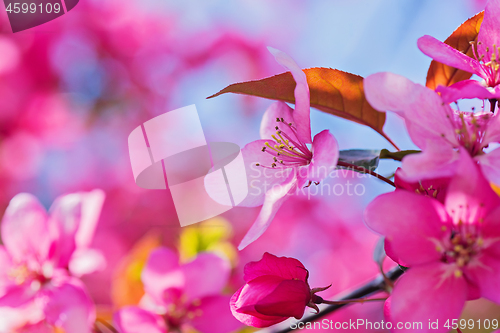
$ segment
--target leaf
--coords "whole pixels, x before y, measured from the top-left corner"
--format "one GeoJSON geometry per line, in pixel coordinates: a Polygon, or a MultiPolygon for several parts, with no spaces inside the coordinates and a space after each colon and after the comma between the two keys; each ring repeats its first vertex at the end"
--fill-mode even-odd
{"type": "Polygon", "coordinates": [[[120,262],[115,272],[111,288],[111,296],[113,303],[116,307],[120,307],[128,305],[137,305],[145,293],[141,279],[141,273],[149,255],[152,251],[161,245],[161,241],[157,231],[152,230],[141,238],[133,247],[127,255],[120,262]]]}
{"type": "MultiPolygon", "coordinates": [[[[386,116],[384,112],[377,111],[369,105],[365,97],[363,86],[363,77],[331,68],[311,68],[303,70],[306,75],[310,91],[310,106],[327,113],[370,127],[379,133],[397,148],[391,140],[383,131],[386,116]]],[[[280,74],[259,80],[243,82],[230,85],[208,98],[212,98],[225,93],[234,93],[254,96],[294,103],[294,91],[296,84],[290,72],[280,74]]]]}
{"type": "MultiPolygon", "coordinates": [[[[351,150],[341,150],[339,153],[339,160],[348,163],[363,167],[364,168],[373,171],[378,167],[380,150],[371,150],[353,149],[351,150]]],[[[338,168],[344,168],[343,166],[338,168]]]]}
{"type": "MultiPolygon", "coordinates": [[[[473,53],[470,41],[477,42],[477,38],[484,14],[484,12],[480,12],[460,25],[444,42],[454,48],[471,57],[473,57],[473,53]]],[[[434,90],[438,85],[449,86],[460,81],[466,80],[470,78],[472,74],[441,63],[433,60],[430,65],[427,75],[426,86],[429,88],[434,90]]]]}
{"type": "Polygon", "coordinates": [[[382,149],[380,152],[380,156],[379,154],[380,159],[392,159],[396,161],[402,161],[402,159],[406,156],[412,154],[419,153],[422,151],[416,150],[406,150],[395,152],[390,152],[390,151],[386,149],[382,149]]]}

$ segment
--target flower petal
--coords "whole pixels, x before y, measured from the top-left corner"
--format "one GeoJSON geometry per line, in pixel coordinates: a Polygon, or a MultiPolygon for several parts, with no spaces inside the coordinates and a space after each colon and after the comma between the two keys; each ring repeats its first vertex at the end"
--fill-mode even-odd
{"type": "MultiPolygon", "coordinates": [[[[456,277],[453,272],[454,266],[436,262],[426,265],[419,266],[411,268],[398,280],[391,296],[390,310],[393,327],[399,322],[406,323],[423,323],[419,328],[412,327],[414,331],[425,332],[446,332],[449,330],[442,325],[447,320],[455,319],[459,318],[465,303],[467,292],[467,286],[464,277],[456,277]],[[428,324],[437,320],[439,324],[437,329],[431,329],[428,324]]],[[[409,331],[403,329],[399,331],[409,331]]]]}
{"type": "Polygon", "coordinates": [[[447,191],[451,178],[447,177],[434,178],[409,182],[406,180],[405,175],[401,168],[398,168],[395,173],[394,182],[396,186],[396,189],[402,189],[419,194],[428,196],[434,198],[442,203],[444,203],[447,191]]]}
{"type": "MultiPolygon", "coordinates": [[[[259,313],[270,316],[277,316],[294,317],[298,320],[303,316],[305,309],[311,298],[311,292],[308,286],[305,282],[297,280],[284,280],[270,293],[255,304],[255,308],[259,313]]],[[[251,287],[258,279],[254,279],[248,283],[251,287]]]]}
{"type": "Polygon", "coordinates": [[[199,310],[200,315],[195,317],[191,320],[191,324],[197,331],[205,333],[229,333],[238,330],[242,325],[232,314],[230,308],[230,297],[226,296],[213,296],[209,297],[202,298],[200,305],[189,309],[196,314],[199,310]],[[217,317],[217,321],[213,319],[217,317]]]}
{"type": "Polygon", "coordinates": [[[306,76],[303,71],[290,56],[283,52],[274,48],[268,47],[268,49],[274,56],[277,62],[279,63],[290,71],[296,83],[296,86],[294,91],[295,101],[295,109],[293,113],[294,120],[294,124],[297,128],[298,138],[305,143],[312,143],[310,120],[310,94],[306,76]]]}
{"type": "Polygon", "coordinates": [[[492,142],[500,142],[500,116],[498,112],[490,118],[487,125],[483,139],[483,144],[486,145],[492,142]]]}
{"type": "Polygon", "coordinates": [[[500,205],[500,199],[497,194],[493,191],[490,185],[481,172],[477,164],[464,149],[461,149],[460,156],[460,161],[455,175],[452,179],[450,183],[445,201],[445,206],[448,213],[452,218],[455,224],[464,223],[469,223],[473,224],[483,220],[492,210],[500,205]]]}
{"type": "Polygon", "coordinates": [[[443,205],[436,200],[420,195],[404,191],[397,191],[381,195],[373,200],[367,207],[365,211],[365,220],[368,227],[386,237],[390,241],[393,252],[398,258],[410,266],[439,260],[441,253],[436,250],[436,243],[442,240],[445,235],[442,227],[450,223],[447,218],[443,205]]]}
{"type": "Polygon", "coordinates": [[[25,261],[30,259],[37,260],[42,260],[47,257],[50,244],[49,233],[47,223],[47,214],[43,206],[39,203],[38,199],[30,194],[22,193],[15,196],[10,202],[5,212],[1,225],[1,231],[2,239],[7,250],[15,261],[25,261]]]}
{"type": "Polygon", "coordinates": [[[293,114],[293,110],[285,103],[280,101],[274,103],[268,108],[264,114],[261,122],[260,131],[260,135],[261,139],[266,140],[270,140],[274,134],[276,136],[276,126],[278,126],[280,131],[286,132],[285,133],[294,139],[296,138],[295,134],[291,131],[289,126],[287,126],[281,122],[277,122],[277,119],[283,118],[286,124],[294,122],[293,114]]]}
{"type": "Polygon", "coordinates": [[[44,310],[46,316],[46,320],[51,324],[63,328],[65,332],[84,333],[88,333],[92,332],[92,328],[95,320],[95,306],[86,291],[81,288],[69,283],[66,283],[52,290],[47,304],[44,310]]]}
{"type": "Polygon", "coordinates": [[[456,169],[459,158],[459,154],[450,146],[446,145],[432,144],[426,144],[427,148],[422,152],[405,156],[402,162],[400,176],[409,182],[417,182],[421,180],[438,178],[451,177],[456,173],[456,169]]]}
{"type": "Polygon", "coordinates": [[[238,247],[240,251],[256,240],[266,231],[283,202],[288,198],[288,194],[294,190],[296,186],[297,180],[295,172],[292,172],[283,183],[273,185],[271,189],[266,192],[264,202],[261,210],[256,220],[244,237],[238,247]]]}
{"type": "Polygon", "coordinates": [[[471,99],[475,98],[484,99],[488,99],[495,98],[495,94],[491,93],[481,82],[474,80],[464,80],[447,87],[441,85],[436,88],[436,92],[440,93],[442,98],[445,103],[448,103],[456,101],[460,99],[471,99]]]}
{"type": "Polygon", "coordinates": [[[78,277],[98,271],[100,271],[106,268],[106,260],[104,256],[100,251],[93,249],[77,249],[73,254],[70,260],[68,267],[72,275],[78,277]]]}
{"type": "Polygon", "coordinates": [[[231,297],[230,302],[230,308],[232,313],[235,318],[246,325],[255,327],[259,328],[268,327],[283,321],[289,317],[273,316],[269,316],[261,315],[257,317],[251,314],[242,313],[238,312],[239,307],[236,305],[245,286],[243,286],[231,297]]]}
{"type": "Polygon", "coordinates": [[[301,175],[303,169],[299,169],[299,177],[304,178],[310,181],[316,181],[318,182],[326,178],[336,166],[339,158],[339,150],[337,141],[333,135],[327,130],[324,130],[316,135],[315,135],[312,146],[313,157],[311,162],[308,166],[306,175],[301,175]]]}
{"type": "MultiPolygon", "coordinates": [[[[261,205],[264,203],[266,192],[276,184],[282,184],[287,178],[292,170],[290,168],[286,169],[278,168],[272,169],[271,166],[274,162],[272,155],[266,152],[262,152],[262,149],[267,141],[273,147],[276,143],[271,140],[257,140],[246,145],[241,151],[244,160],[249,190],[247,197],[237,206],[246,207],[253,207],[261,205]],[[260,166],[256,166],[257,162],[260,166]]],[[[225,183],[220,186],[224,186],[223,190],[227,191],[225,183]]]]}
{"type": "Polygon", "coordinates": [[[294,258],[284,257],[278,257],[272,254],[265,252],[261,260],[247,263],[244,268],[244,279],[246,283],[258,277],[265,275],[272,275],[287,279],[298,279],[305,282],[307,281],[308,272],[302,263],[298,260],[294,258]]]}
{"type": "MultiPolygon", "coordinates": [[[[481,42],[478,46],[478,51],[479,55],[484,54],[487,60],[491,59],[491,55],[493,46],[500,47],[500,34],[499,30],[500,24],[500,1],[496,0],[489,0],[486,5],[483,18],[477,40],[481,42]],[[486,47],[489,47],[489,52],[486,52],[486,47]]],[[[496,54],[498,54],[498,50],[496,50],[496,54]]]]}
{"type": "Polygon", "coordinates": [[[82,212],[80,224],[78,230],[76,234],[76,243],[77,247],[82,248],[90,246],[93,239],[95,229],[100,216],[101,211],[103,203],[105,198],[105,193],[101,190],[97,189],[92,191],[84,193],[81,193],[82,199],[82,212]]]}
{"type": "Polygon", "coordinates": [[[419,49],[425,54],[435,60],[444,64],[467,72],[472,73],[484,78],[485,75],[478,61],[470,57],[448,45],[430,36],[426,35],[418,39],[417,44],[419,49]]]}
{"type": "Polygon", "coordinates": [[[183,289],[185,285],[185,278],[183,273],[178,264],[179,260],[177,253],[165,247],[161,247],[151,252],[145,266],[141,274],[141,279],[144,285],[146,292],[158,302],[162,301],[164,297],[164,291],[171,288],[183,289]]]}
{"type": "Polygon", "coordinates": [[[114,314],[113,319],[114,324],[120,333],[167,333],[167,329],[164,322],[160,316],[158,315],[134,306],[127,306],[129,307],[124,307],[114,314]]]}
{"type": "Polygon", "coordinates": [[[372,107],[380,111],[391,111],[401,115],[402,116],[407,106],[408,101],[412,100],[417,92],[423,88],[422,86],[414,83],[405,77],[395,74],[387,72],[381,72],[370,75],[364,79],[363,84],[367,100],[372,107]]]}
{"type": "Polygon", "coordinates": [[[181,269],[185,277],[185,285],[184,292],[188,300],[193,300],[208,296],[219,294],[228,281],[231,268],[228,261],[213,253],[200,253],[194,260],[182,266],[181,269]]]}
{"type": "Polygon", "coordinates": [[[481,292],[481,296],[496,303],[500,303],[500,258],[497,256],[493,256],[485,250],[482,255],[468,265],[467,270],[467,276],[472,277],[473,281],[478,285],[481,292]]]}

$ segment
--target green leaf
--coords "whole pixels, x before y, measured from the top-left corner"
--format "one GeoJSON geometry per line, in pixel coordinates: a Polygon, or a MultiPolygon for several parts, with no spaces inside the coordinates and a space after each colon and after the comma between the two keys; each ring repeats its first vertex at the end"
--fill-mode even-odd
{"type": "MultiPolygon", "coordinates": [[[[356,165],[356,166],[360,166],[366,169],[373,171],[378,167],[380,150],[376,150],[350,149],[352,150],[341,150],[340,152],[339,159],[340,161],[356,165]]],[[[346,168],[344,167],[338,167],[341,168],[346,168]]]]}
{"type": "Polygon", "coordinates": [[[390,152],[390,151],[386,149],[382,149],[380,152],[380,159],[392,159],[398,161],[402,161],[402,159],[406,156],[410,154],[420,153],[422,151],[416,150],[406,150],[395,152],[390,152]]]}

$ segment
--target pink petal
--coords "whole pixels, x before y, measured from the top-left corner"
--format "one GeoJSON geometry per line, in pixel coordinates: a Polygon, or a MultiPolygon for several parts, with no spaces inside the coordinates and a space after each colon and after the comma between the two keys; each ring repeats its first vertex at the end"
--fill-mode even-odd
{"type": "MultiPolygon", "coordinates": [[[[276,143],[271,140],[257,140],[246,145],[242,150],[242,154],[245,165],[249,191],[247,197],[237,206],[246,207],[253,207],[261,205],[264,203],[266,192],[270,190],[274,185],[283,183],[288,177],[292,169],[288,168],[288,169],[277,168],[273,169],[270,168],[274,161],[272,155],[266,152],[262,152],[262,149],[267,141],[273,147],[276,143]],[[255,166],[258,162],[261,166],[255,166]]],[[[225,190],[227,191],[225,183],[223,185],[225,190]]]]}
{"type": "Polygon", "coordinates": [[[95,320],[95,307],[87,292],[81,288],[71,284],[66,283],[51,292],[48,302],[45,309],[46,320],[51,324],[63,328],[65,332],[84,333],[88,333],[92,332],[92,328],[95,320]]]}
{"type": "MultiPolygon", "coordinates": [[[[483,44],[478,45],[478,51],[479,55],[484,54],[486,59],[491,59],[491,56],[493,45],[500,46],[500,34],[499,30],[500,24],[500,2],[497,0],[491,0],[487,2],[484,13],[484,17],[481,26],[478,36],[478,40],[483,44]],[[489,52],[486,52],[486,47],[489,47],[489,52]]],[[[498,55],[498,49],[496,53],[498,55]]]]}
{"type": "Polygon", "coordinates": [[[94,233],[101,211],[103,203],[105,198],[105,193],[101,190],[97,189],[92,191],[88,192],[81,193],[82,199],[82,212],[80,224],[78,230],[76,234],[76,246],[82,248],[90,246],[93,239],[94,233]]]}
{"type": "MultiPolygon", "coordinates": [[[[255,304],[255,310],[262,314],[272,316],[281,316],[290,317],[292,316],[299,320],[303,316],[305,309],[311,298],[309,286],[305,282],[296,280],[284,280],[270,293],[255,304]]],[[[250,286],[257,283],[259,278],[249,281],[250,286]]]]}
{"type": "Polygon", "coordinates": [[[386,239],[385,238],[384,245],[384,249],[388,257],[398,264],[404,267],[407,267],[410,266],[403,261],[402,261],[394,251],[392,247],[391,242],[386,239]]]}
{"type": "Polygon", "coordinates": [[[45,210],[36,198],[29,194],[23,193],[15,196],[10,202],[5,212],[1,225],[1,231],[2,239],[7,250],[15,261],[25,261],[30,259],[39,260],[46,258],[48,253],[50,242],[47,224],[47,215],[45,210]]]}
{"type": "Polygon", "coordinates": [[[482,247],[483,251],[487,251],[491,256],[500,258],[500,207],[497,207],[489,214],[481,224],[481,236],[483,241],[483,245],[482,247]]]}
{"type": "Polygon", "coordinates": [[[426,35],[418,39],[417,45],[422,52],[433,59],[437,61],[455,68],[463,70],[477,75],[484,78],[485,76],[479,63],[475,60],[446,44],[430,36],[426,35]]]}
{"type": "Polygon", "coordinates": [[[396,191],[381,195],[373,200],[367,207],[365,211],[365,220],[368,227],[377,232],[387,237],[391,244],[394,254],[410,266],[425,263],[440,259],[441,253],[436,250],[436,242],[440,242],[446,235],[442,227],[450,224],[443,206],[437,201],[427,197],[404,191],[396,191]]]}
{"type": "Polygon", "coordinates": [[[263,116],[260,127],[260,137],[264,140],[270,140],[274,134],[276,137],[276,126],[278,126],[280,131],[282,131],[295,140],[296,138],[295,134],[291,131],[289,126],[284,125],[283,122],[277,122],[277,119],[283,118],[286,124],[294,122],[293,114],[293,110],[284,102],[279,101],[272,104],[266,111],[263,116]]]}
{"type": "Polygon", "coordinates": [[[307,169],[307,174],[302,176],[302,169],[299,169],[299,176],[310,181],[320,181],[326,178],[332,170],[334,170],[338,162],[339,152],[338,144],[334,136],[327,130],[324,130],[316,135],[315,135],[312,146],[313,158],[307,169]]]}
{"type": "Polygon", "coordinates": [[[235,318],[246,325],[255,327],[259,328],[268,327],[283,321],[289,317],[273,316],[269,316],[261,315],[258,317],[250,314],[242,313],[238,312],[238,308],[236,304],[245,286],[243,286],[231,297],[230,302],[230,308],[232,313],[235,318]]]}
{"type": "Polygon", "coordinates": [[[484,99],[488,99],[495,98],[495,95],[488,90],[481,82],[474,80],[464,80],[447,87],[441,85],[436,88],[436,92],[440,93],[442,98],[445,103],[448,103],[456,101],[460,99],[471,99],[475,98],[484,99]]]}
{"type": "Polygon", "coordinates": [[[178,255],[173,251],[165,247],[161,247],[153,251],[149,256],[145,266],[141,274],[141,278],[147,293],[154,298],[157,302],[161,302],[163,300],[165,290],[172,288],[183,289],[185,284],[185,278],[183,273],[178,264],[179,260],[178,255]]]}
{"type": "Polygon", "coordinates": [[[500,184],[500,147],[486,154],[475,156],[474,159],[478,161],[482,171],[485,177],[491,182],[495,184],[500,184]]]}
{"type": "Polygon", "coordinates": [[[450,183],[445,201],[446,210],[453,220],[455,224],[464,223],[476,223],[484,219],[489,213],[493,209],[500,205],[500,199],[497,194],[493,191],[487,180],[485,179],[476,163],[464,149],[461,149],[459,162],[456,174],[452,179],[450,183]]]}
{"type": "Polygon", "coordinates": [[[479,288],[481,292],[481,296],[496,303],[500,303],[500,258],[497,256],[492,256],[486,249],[482,255],[468,265],[466,274],[472,278],[479,288]]]}
{"type": "Polygon", "coordinates": [[[5,294],[7,287],[14,283],[15,282],[11,280],[11,276],[9,274],[12,268],[12,261],[10,256],[6,250],[4,246],[0,246],[0,267],[2,268],[0,271],[0,296],[5,294]]]}
{"type": "MultiPolygon", "coordinates": [[[[427,332],[446,332],[449,330],[443,326],[446,321],[459,318],[466,300],[467,286],[464,277],[455,277],[454,270],[454,266],[436,262],[426,265],[411,268],[400,278],[395,287],[391,296],[391,305],[390,309],[393,326],[395,327],[398,322],[407,323],[422,322],[422,327],[412,331],[427,332]],[[429,329],[429,320],[432,322],[439,321],[438,329],[429,329]]],[[[400,331],[410,331],[404,329],[400,331]]]]}
{"type": "Polygon", "coordinates": [[[106,268],[106,259],[100,251],[93,249],[77,249],[73,254],[70,260],[68,267],[72,275],[78,277],[95,272],[100,271],[106,268]]]}
{"type": "Polygon", "coordinates": [[[113,323],[120,333],[167,333],[167,329],[164,322],[160,316],[137,307],[129,306],[121,309],[113,315],[113,323]]]}
{"type": "Polygon", "coordinates": [[[10,307],[14,308],[21,307],[32,301],[36,295],[39,290],[31,287],[31,280],[27,280],[26,283],[21,284],[17,285],[11,285],[7,287],[4,294],[0,298],[0,307],[10,307]]]}
{"type": "Polygon", "coordinates": [[[367,100],[372,107],[380,111],[391,111],[401,115],[403,115],[409,101],[413,100],[414,96],[420,92],[424,87],[414,83],[405,77],[395,74],[387,72],[382,72],[373,74],[365,78],[363,82],[365,93],[367,100]]]}
{"type": "Polygon", "coordinates": [[[449,177],[453,176],[455,174],[457,165],[459,158],[459,153],[454,150],[451,146],[445,145],[440,145],[436,144],[428,144],[426,149],[420,153],[408,155],[403,159],[400,175],[408,182],[417,182],[421,180],[449,177]]]}
{"type": "Polygon", "coordinates": [[[483,144],[486,145],[492,142],[500,142],[500,116],[498,112],[490,118],[487,125],[483,139],[483,144]]]}
{"type": "Polygon", "coordinates": [[[201,253],[192,261],[182,266],[181,269],[185,277],[185,285],[184,292],[188,300],[193,300],[208,296],[220,294],[222,289],[226,284],[228,280],[231,268],[228,261],[213,253],[201,253]]]}
{"type": "Polygon", "coordinates": [[[297,259],[285,257],[278,257],[272,254],[265,252],[261,260],[247,263],[244,268],[244,280],[247,282],[264,275],[272,275],[280,277],[284,279],[292,279],[290,280],[298,279],[305,282],[307,281],[308,272],[302,263],[297,259]]]}
{"type": "Polygon", "coordinates": [[[202,299],[200,305],[192,307],[189,310],[196,314],[200,312],[200,315],[193,318],[190,323],[197,331],[205,333],[227,333],[235,331],[242,327],[242,325],[232,314],[230,308],[230,297],[226,296],[212,296],[210,297],[206,297],[202,299]],[[217,321],[213,319],[217,317],[217,321]]]}
{"type": "Polygon", "coordinates": [[[294,124],[297,128],[298,136],[301,141],[305,143],[312,143],[310,120],[310,94],[306,76],[302,69],[298,66],[292,58],[285,53],[274,48],[268,47],[268,49],[275,57],[276,61],[290,71],[296,83],[294,94],[295,96],[295,109],[293,113],[294,120],[294,124]]]}
{"type": "Polygon", "coordinates": [[[261,210],[256,220],[244,237],[238,247],[240,251],[256,240],[266,231],[277,212],[290,193],[295,189],[297,180],[295,172],[289,175],[283,183],[273,185],[272,188],[267,191],[265,195],[265,199],[261,210]]]}

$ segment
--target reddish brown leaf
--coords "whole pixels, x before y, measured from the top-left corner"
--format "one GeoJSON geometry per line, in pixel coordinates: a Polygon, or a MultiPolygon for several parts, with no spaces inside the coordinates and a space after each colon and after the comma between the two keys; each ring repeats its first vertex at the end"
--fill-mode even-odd
{"type": "MultiPolygon", "coordinates": [[[[470,41],[477,42],[477,38],[484,14],[484,12],[481,12],[466,21],[455,30],[444,42],[454,48],[471,57],[473,57],[470,41]]],[[[431,89],[435,89],[438,85],[449,86],[460,81],[469,79],[472,75],[472,74],[441,63],[433,60],[430,65],[427,75],[426,86],[431,89]]]]}
{"type": "MultiPolygon", "coordinates": [[[[385,113],[377,111],[368,104],[365,97],[363,87],[363,77],[331,68],[311,68],[304,70],[309,85],[311,106],[320,110],[363,125],[370,127],[379,133],[397,148],[387,135],[383,131],[385,120],[385,113]]],[[[258,80],[232,84],[208,98],[212,98],[225,93],[234,93],[254,96],[294,103],[294,91],[296,84],[290,72],[289,72],[258,80]]]]}

